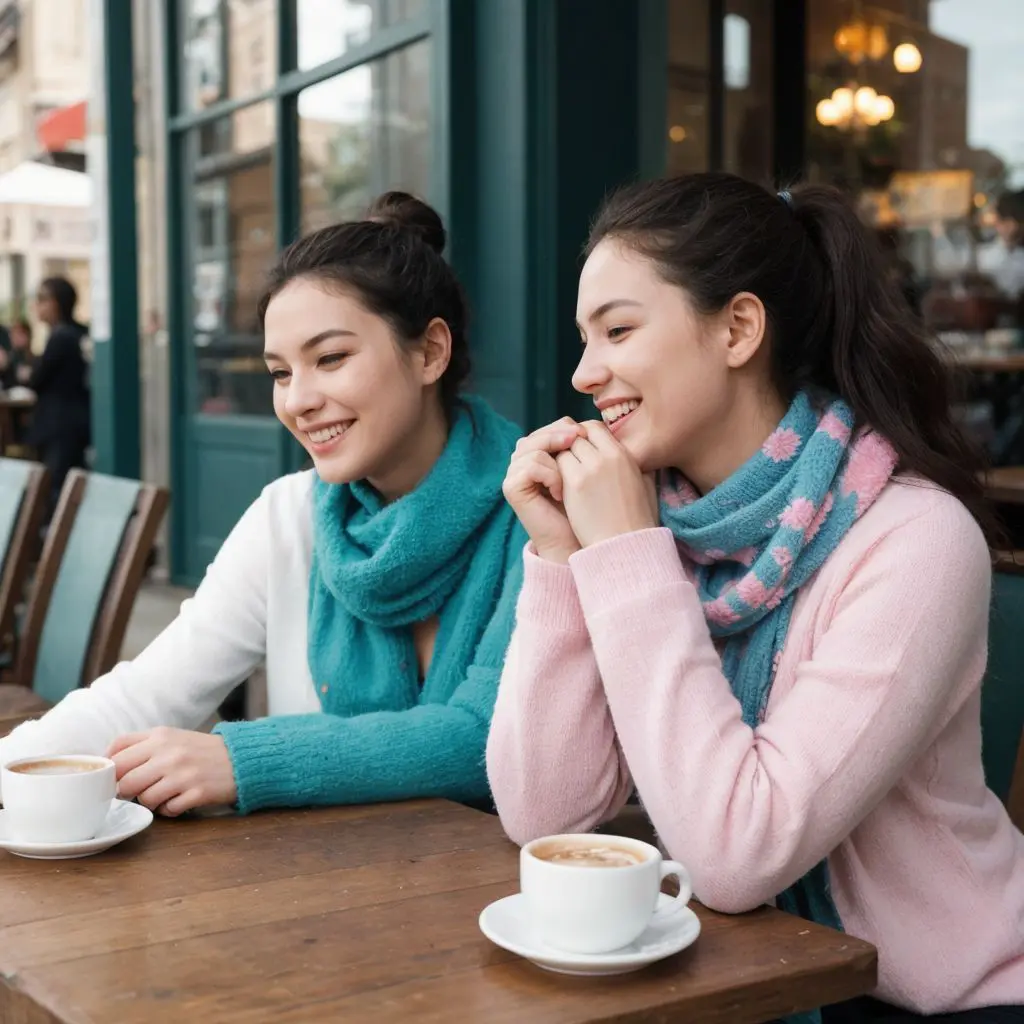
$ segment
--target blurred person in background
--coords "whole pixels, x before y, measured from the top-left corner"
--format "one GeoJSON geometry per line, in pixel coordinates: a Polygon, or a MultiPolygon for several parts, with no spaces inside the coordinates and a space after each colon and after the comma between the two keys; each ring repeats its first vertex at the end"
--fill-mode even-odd
{"type": "Polygon", "coordinates": [[[9,346],[0,348],[0,388],[6,389],[27,385],[31,375],[33,364],[33,354],[31,350],[31,327],[25,319],[19,319],[13,322],[9,330],[3,331],[9,337],[9,346]]]}
{"type": "Polygon", "coordinates": [[[50,277],[41,282],[36,295],[36,313],[39,320],[48,326],[49,332],[44,350],[25,384],[37,394],[29,440],[36,448],[40,459],[49,471],[51,487],[49,517],[53,514],[64,481],[71,468],[84,468],[86,451],[90,442],[90,399],[87,365],[83,351],[83,342],[88,330],[73,317],[78,295],[71,282],[62,277],[50,277]]]}
{"type": "Polygon", "coordinates": [[[992,276],[1001,293],[1007,298],[1018,304],[1018,313],[1024,293],[1024,190],[1004,193],[996,203],[995,230],[1005,249],[1005,256],[992,272],[992,276]]]}

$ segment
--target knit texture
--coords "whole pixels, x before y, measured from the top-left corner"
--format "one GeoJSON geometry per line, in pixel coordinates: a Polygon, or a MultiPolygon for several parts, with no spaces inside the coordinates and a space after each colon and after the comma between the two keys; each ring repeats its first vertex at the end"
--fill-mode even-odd
{"type": "Polygon", "coordinates": [[[576,552],[565,566],[527,552],[518,615],[488,739],[490,781],[503,826],[517,844],[553,833],[588,831],[615,818],[635,785],[663,848],[690,872],[696,898],[712,910],[741,914],[773,899],[827,857],[833,897],[846,932],[878,948],[879,998],[924,1014],[1019,1002],[1024,991],[1024,840],[997,797],[986,790],[981,760],[980,696],[986,659],[991,563],[984,536],[968,510],[954,497],[924,480],[895,477],[798,594],[763,722],[752,728],[744,721],[693,583],[693,568],[667,527],[624,534],[576,552]]]}
{"type": "MultiPolygon", "coordinates": [[[[695,563],[695,581],[710,632],[723,642],[722,667],[741,706],[745,724],[754,729],[763,719],[777,664],[786,641],[796,592],[821,567],[859,516],[870,507],[892,475],[897,456],[889,443],[873,432],[865,431],[851,443],[853,412],[841,400],[824,401],[801,392],[761,449],[723,483],[703,497],[678,473],[667,474],[661,483],[660,508],[662,523],[670,528],[685,554],[695,563]]],[[[777,904],[784,910],[832,927],[842,927],[830,893],[826,861],[822,861],[794,885],[777,896],[777,904]]],[[[790,1019],[821,1020],[817,1014],[790,1019]]]]}
{"type": "Polygon", "coordinates": [[[262,807],[369,802],[431,796],[474,802],[488,798],[484,749],[501,667],[513,626],[515,602],[521,582],[520,550],[526,538],[501,493],[502,476],[520,431],[479,399],[468,399],[458,414],[444,452],[425,480],[411,493],[387,505],[365,481],[346,485],[313,484],[314,548],[309,590],[308,661],[324,714],[288,716],[217,725],[231,755],[242,813],[262,807]],[[421,685],[411,626],[437,616],[438,629],[429,670],[421,685]]]}

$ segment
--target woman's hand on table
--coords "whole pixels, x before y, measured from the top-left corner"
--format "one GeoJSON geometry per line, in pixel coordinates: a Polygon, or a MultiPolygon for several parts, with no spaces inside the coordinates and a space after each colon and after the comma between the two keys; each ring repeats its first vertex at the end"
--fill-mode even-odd
{"type": "Polygon", "coordinates": [[[232,763],[224,740],[216,735],[165,727],[159,727],[148,731],[122,736],[113,743],[107,755],[115,762],[119,797],[128,800],[135,799],[158,814],[173,817],[198,807],[236,803],[237,791],[232,763]]]}

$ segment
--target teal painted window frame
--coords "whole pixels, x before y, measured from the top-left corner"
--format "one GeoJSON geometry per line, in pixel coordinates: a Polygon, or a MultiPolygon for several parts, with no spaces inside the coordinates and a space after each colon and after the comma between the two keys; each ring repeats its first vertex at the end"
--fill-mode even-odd
{"type": "MultiPolygon", "coordinates": [[[[187,489],[196,485],[195,462],[187,440],[187,420],[196,418],[194,356],[187,341],[190,269],[184,200],[192,169],[188,162],[187,140],[192,129],[260,103],[274,103],[277,140],[274,168],[275,239],[278,250],[296,238],[300,230],[299,181],[298,94],[307,88],[424,39],[431,39],[432,139],[431,194],[427,197],[446,218],[451,208],[453,115],[452,100],[452,25],[471,15],[471,0],[429,0],[425,14],[379,30],[366,42],[336,58],[309,69],[298,69],[295,3],[280,0],[277,13],[277,73],[272,88],[240,98],[224,100],[197,112],[182,109],[182,0],[167,0],[162,4],[165,86],[168,304],[167,319],[170,344],[170,456],[172,499],[170,532],[172,577],[194,583],[182,574],[189,529],[186,513],[187,489]]],[[[227,418],[234,429],[243,423],[253,430],[274,432],[279,443],[281,474],[300,468],[306,457],[274,417],[236,416],[227,418]]]]}

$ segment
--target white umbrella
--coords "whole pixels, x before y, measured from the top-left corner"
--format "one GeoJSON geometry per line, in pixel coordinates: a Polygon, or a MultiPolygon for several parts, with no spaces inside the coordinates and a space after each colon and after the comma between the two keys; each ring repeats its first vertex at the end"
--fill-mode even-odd
{"type": "Polygon", "coordinates": [[[0,176],[0,204],[24,204],[41,206],[82,208],[91,206],[93,193],[92,182],[88,174],[33,161],[26,161],[0,176]]]}

